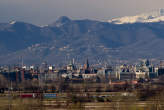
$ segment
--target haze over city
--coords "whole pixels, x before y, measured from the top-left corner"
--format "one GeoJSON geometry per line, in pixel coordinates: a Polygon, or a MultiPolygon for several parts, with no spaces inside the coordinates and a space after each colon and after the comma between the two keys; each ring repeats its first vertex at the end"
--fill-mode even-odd
{"type": "Polygon", "coordinates": [[[68,16],[73,19],[90,19],[102,21],[107,21],[107,20],[112,18],[125,16],[134,15],[146,12],[149,12],[163,7],[164,1],[162,0],[111,0],[1,0],[0,3],[0,13],[1,17],[0,18],[0,22],[8,22],[12,20],[21,21],[22,21],[38,25],[44,25],[49,24],[55,21],[58,17],[63,16],[68,16]]]}

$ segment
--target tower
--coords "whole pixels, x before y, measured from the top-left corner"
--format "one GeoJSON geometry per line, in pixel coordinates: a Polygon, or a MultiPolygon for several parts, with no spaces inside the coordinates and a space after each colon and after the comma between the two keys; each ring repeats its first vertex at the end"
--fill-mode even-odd
{"type": "Polygon", "coordinates": [[[87,70],[89,69],[89,62],[87,58],[86,63],[85,65],[84,63],[84,69],[87,70]]]}
{"type": "Polygon", "coordinates": [[[87,73],[85,74],[91,73],[91,72],[88,59],[87,59],[85,64],[84,65],[84,73],[87,73]]]}
{"type": "Polygon", "coordinates": [[[147,59],[145,63],[147,67],[151,65],[149,64],[151,64],[149,60],[147,59]]]}

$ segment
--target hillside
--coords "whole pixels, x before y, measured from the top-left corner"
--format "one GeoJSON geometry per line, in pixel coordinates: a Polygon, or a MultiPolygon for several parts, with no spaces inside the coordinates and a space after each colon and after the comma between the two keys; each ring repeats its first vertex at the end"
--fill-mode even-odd
{"type": "Polygon", "coordinates": [[[16,64],[20,63],[20,58],[23,57],[25,63],[30,64],[38,64],[44,61],[54,64],[61,63],[66,63],[73,58],[78,62],[82,63],[88,58],[93,62],[101,62],[119,59],[126,59],[131,60],[141,58],[164,58],[164,48],[163,44],[164,40],[164,22],[143,23],[121,24],[120,25],[106,22],[102,22],[90,20],[72,20],[67,17],[60,17],[56,22],[44,27],[41,27],[26,23],[21,22],[7,23],[0,23],[0,60],[0,64],[16,64]]]}

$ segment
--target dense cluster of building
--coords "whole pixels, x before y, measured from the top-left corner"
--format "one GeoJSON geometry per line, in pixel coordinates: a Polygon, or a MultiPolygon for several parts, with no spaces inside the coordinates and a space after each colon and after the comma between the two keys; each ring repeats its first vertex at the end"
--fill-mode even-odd
{"type": "Polygon", "coordinates": [[[134,65],[125,65],[127,64],[121,65],[110,66],[100,67],[93,67],[89,65],[89,61],[87,60],[85,64],[82,66],[76,65],[73,60],[70,64],[69,64],[60,68],[54,67],[56,66],[49,65],[45,62],[43,63],[39,66],[24,66],[26,65],[18,66],[1,66],[0,69],[0,74],[4,76],[9,80],[17,82],[21,82],[26,80],[30,80],[49,81],[54,81],[59,78],[61,78],[69,80],[74,80],[78,81],[90,79],[96,79],[96,81],[99,81],[99,79],[103,78],[103,80],[110,82],[130,80],[147,79],[155,78],[159,76],[164,74],[164,63],[161,61],[159,65],[154,65],[148,60],[143,60],[139,63],[134,65]]]}

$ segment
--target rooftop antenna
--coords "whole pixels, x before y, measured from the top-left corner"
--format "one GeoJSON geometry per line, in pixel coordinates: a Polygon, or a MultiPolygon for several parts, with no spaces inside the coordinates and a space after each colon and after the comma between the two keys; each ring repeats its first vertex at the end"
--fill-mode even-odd
{"type": "Polygon", "coordinates": [[[23,68],[24,65],[23,56],[21,56],[21,65],[23,68]]]}
{"type": "Polygon", "coordinates": [[[24,57],[20,56],[19,55],[18,66],[23,67],[24,63],[23,62],[23,58],[24,57]]]}

